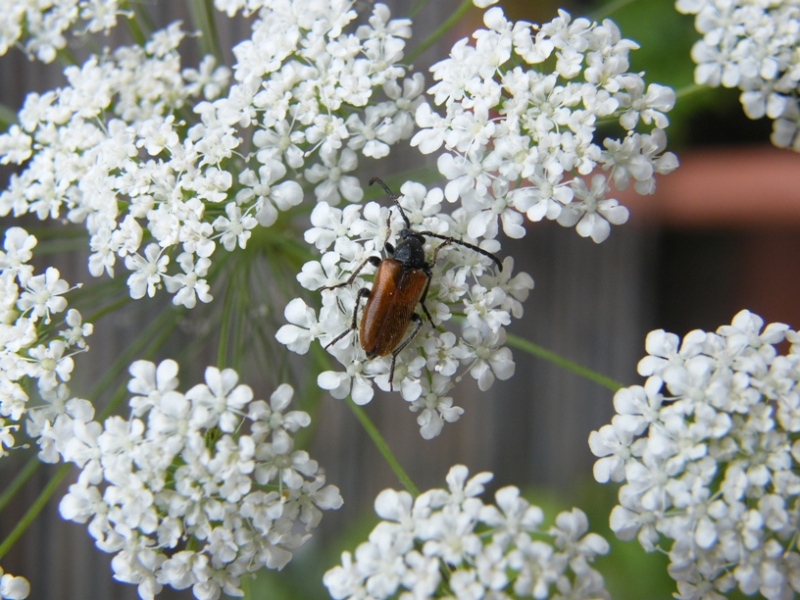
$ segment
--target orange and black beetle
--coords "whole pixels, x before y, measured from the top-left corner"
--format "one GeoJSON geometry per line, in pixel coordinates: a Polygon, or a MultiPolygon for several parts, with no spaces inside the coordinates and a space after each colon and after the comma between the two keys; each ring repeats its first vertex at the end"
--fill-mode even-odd
{"type": "Polygon", "coordinates": [[[385,248],[390,258],[370,257],[362,262],[345,282],[323,289],[333,289],[352,284],[358,274],[368,263],[378,268],[371,289],[363,288],[358,291],[351,328],[339,335],[325,346],[325,350],[337,342],[350,332],[357,329],[358,309],[362,298],[367,298],[359,331],[360,344],[369,359],[391,354],[392,358],[389,380],[390,390],[392,386],[396,357],[413,339],[422,327],[422,318],[414,311],[418,302],[431,324],[433,319],[424,303],[430,286],[433,266],[441,249],[452,244],[458,244],[486,256],[495,262],[502,272],[502,263],[496,256],[481,248],[454,238],[428,231],[416,232],[411,229],[411,224],[396,196],[382,180],[373,177],[369,184],[378,183],[387,193],[399,210],[406,226],[400,233],[401,239],[396,247],[386,241],[385,248]],[[426,236],[445,240],[435,248],[431,263],[425,261],[424,246],[426,236]],[[402,340],[411,320],[416,324],[411,334],[402,340]]]}

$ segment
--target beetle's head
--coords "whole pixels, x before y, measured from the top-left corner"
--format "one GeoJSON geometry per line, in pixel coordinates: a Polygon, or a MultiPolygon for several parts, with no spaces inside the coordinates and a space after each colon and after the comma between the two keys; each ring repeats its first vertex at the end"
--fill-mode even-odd
{"type": "Polygon", "coordinates": [[[410,229],[406,228],[400,232],[401,241],[396,246],[393,258],[408,268],[423,268],[426,264],[424,250],[425,237],[420,234],[410,229]]]}
{"type": "Polygon", "coordinates": [[[413,240],[418,242],[423,246],[425,242],[425,239],[423,235],[408,228],[404,228],[400,233],[400,237],[404,240],[409,239],[409,240],[413,239],[413,240]]]}

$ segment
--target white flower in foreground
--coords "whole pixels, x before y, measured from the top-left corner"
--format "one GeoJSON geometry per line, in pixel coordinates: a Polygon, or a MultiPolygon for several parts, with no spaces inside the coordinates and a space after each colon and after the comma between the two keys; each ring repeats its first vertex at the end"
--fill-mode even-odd
{"type": "Polygon", "coordinates": [[[0,251],[0,456],[15,447],[14,435],[26,419],[28,435],[40,446],[39,458],[46,462],[58,462],[58,449],[67,441],[73,419],[83,420],[93,418],[74,404],[83,400],[70,399],[68,389],[63,382],[69,381],[74,365],[73,355],[89,350],[85,340],[93,331],[93,324],[83,323],[80,313],[74,309],[67,309],[68,303],[66,296],[74,287],[61,278],[57,269],[50,267],[42,274],[35,274],[33,266],[28,264],[38,240],[21,228],[13,227],[6,230],[3,243],[4,251],[0,251]],[[35,396],[37,389],[42,402],[37,402],[35,396]]]}
{"type": "Polygon", "coordinates": [[[559,514],[552,527],[542,527],[544,519],[542,509],[528,503],[514,486],[503,487],[495,493],[496,504],[485,504],[478,496],[484,492],[483,484],[492,478],[491,473],[481,473],[469,479],[466,467],[457,464],[448,474],[449,489],[431,489],[414,499],[405,491],[385,490],[375,499],[375,511],[382,519],[354,554],[343,552],[341,565],[329,570],[322,580],[335,600],[363,598],[465,598],[552,597],[570,591],[568,598],[581,599],[608,598],[601,575],[589,566],[596,556],[606,554],[610,547],[598,534],[588,533],[588,522],[584,513],[577,509],[559,514]]]}
{"type": "MultiPolygon", "coordinates": [[[[427,91],[444,114],[437,114],[429,104],[421,104],[415,113],[419,129],[410,142],[426,155],[444,148],[437,162],[441,174],[448,180],[444,195],[451,203],[461,199],[470,235],[494,237],[500,228],[510,237],[523,237],[522,213],[532,220],[553,219],[598,243],[609,237],[610,225],[627,221],[627,210],[609,197],[615,188],[622,191],[633,178],[636,193],[653,194],[656,174],[667,174],[678,166],[676,155],[665,151],[667,116],[676,101],[673,89],[655,84],[646,86],[641,74],[630,72],[628,56],[638,45],[622,37],[616,25],[607,19],[600,23],[574,19],[563,9],[555,19],[542,25],[508,21],[499,7],[492,7],[484,13],[485,28],[473,32],[474,46],[465,38],[454,44],[449,57],[430,68],[437,83],[427,91]],[[616,119],[622,131],[620,138],[597,139],[597,123],[616,119]],[[590,183],[586,179],[601,166],[609,175],[593,175],[590,183]]],[[[475,4],[486,7],[492,2],[480,1],[475,4]]]]}
{"type": "MultiPolygon", "coordinates": [[[[322,344],[344,369],[325,371],[318,377],[318,384],[336,398],[350,396],[359,405],[372,401],[375,385],[385,391],[398,391],[417,415],[422,437],[429,439],[439,434],[445,422],[456,422],[463,412],[448,394],[453,384],[467,373],[477,381],[481,390],[487,390],[496,379],[507,380],[515,371],[510,349],[504,347],[506,325],[523,314],[522,305],[534,283],[529,274],[513,272],[514,261],[506,257],[501,274],[491,258],[473,249],[432,236],[425,236],[425,260],[430,263],[431,277],[423,305],[405,306],[419,316],[420,329],[412,318],[396,347],[409,341],[393,362],[391,354],[370,359],[362,348],[358,331],[352,330],[355,309],[357,329],[365,313],[365,290],[374,289],[374,268],[369,258],[388,258],[387,243],[396,248],[405,242],[401,232],[407,228],[397,207],[370,202],[363,206],[349,206],[341,210],[320,202],[313,212],[305,238],[323,253],[319,261],[308,262],[297,277],[304,289],[321,290],[322,306],[318,315],[300,299],[291,300],[284,311],[288,324],[280,328],[275,337],[293,351],[304,355],[315,340],[322,344]],[[439,328],[455,313],[465,314],[461,338],[439,328]],[[340,285],[355,275],[350,285],[340,285]]],[[[412,231],[433,233],[476,246],[489,253],[498,252],[498,242],[471,238],[464,231],[464,212],[460,209],[450,215],[441,212],[443,193],[439,188],[428,190],[419,183],[406,182],[398,201],[409,219],[412,231]]],[[[420,278],[419,295],[427,284],[420,278]]],[[[404,309],[395,302],[393,311],[404,309]]]]}
{"type": "Polygon", "coordinates": [[[659,548],[670,556],[669,574],[677,581],[680,599],[720,598],[736,586],[746,595],[758,593],[771,600],[788,598],[800,591],[800,556],[793,541],[798,527],[797,508],[800,503],[799,447],[796,439],[800,424],[800,335],[779,322],[764,327],[763,319],[745,310],[737,314],[730,325],[720,326],[716,332],[692,331],[683,339],[658,329],[647,336],[647,355],[639,364],[639,373],[649,376],[645,385],[620,389],[613,400],[617,413],[610,423],[590,435],[589,446],[598,459],[593,473],[599,482],[620,482],[619,503],[611,512],[610,525],[620,539],[637,539],[648,552],[659,548]],[[775,345],[789,341],[789,354],[781,355],[775,345]]]}
{"type": "MultiPolygon", "coordinates": [[[[295,0],[288,11],[281,2],[219,2],[217,7],[232,16],[240,9],[255,17],[249,20],[250,36],[232,48],[236,63],[231,68],[216,65],[213,56],[202,57],[198,68],[183,68],[178,48],[185,34],[178,22],[153,33],[143,44],[118,47],[64,69],[66,85],[56,90],[28,94],[18,115],[19,122],[0,134],[0,163],[20,166],[0,195],[0,216],[34,213],[40,218],[64,219],[85,226],[89,237],[89,269],[92,276],[114,275],[119,262],[124,262],[132,298],[152,297],[162,288],[174,294],[173,303],[189,308],[211,300],[206,274],[221,273],[211,262],[230,258],[219,255],[218,246],[230,253],[248,246],[255,228],[275,226],[281,215],[304,201],[303,189],[312,183],[318,200],[359,202],[363,189],[355,173],[361,156],[385,157],[393,146],[413,134],[413,113],[421,101],[423,78],[402,66],[411,21],[392,18],[387,6],[378,2],[363,19],[350,4],[336,1],[295,0]]],[[[116,4],[92,0],[65,0],[48,9],[49,3],[12,3],[18,11],[7,11],[0,25],[0,55],[27,33],[27,49],[50,58],[67,42],[62,36],[79,16],[92,32],[109,28],[115,23],[116,4]]],[[[22,299],[40,317],[49,318],[57,289],[47,299],[36,288],[22,299]]]]}
{"type": "Polygon", "coordinates": [[[169,359],[158,365],[140,360],[131,365],[130,390],[138,395],[131,399],[132,415],[128,421],[113,416],[101,424],[95,421],[78,426],[63,453],[65,459],[76,463],[83,471],[58,505],[63,518],[86,524],[99,549],[115,554],[111,565],[117,580],[138,585],[140,598],[151,599],[166,585],[179,589],[192,588],[195,598],[217,598],[223,593],[239,597],[241,576],[264,568],[281,569],[320,521],[322,510],[338,509],[343,502],[336,486],[326,485],[323,471],[305,451],[294,450],[290,434],[311,423],[306,412],[286,411],[293,395],[292,387],[282,384],[272,395],[269,403],[253,399],[253,390],[239,382],[235,370],[208,367],[205,381],[184,394],[178,391],[177,364],[169,359]]]}

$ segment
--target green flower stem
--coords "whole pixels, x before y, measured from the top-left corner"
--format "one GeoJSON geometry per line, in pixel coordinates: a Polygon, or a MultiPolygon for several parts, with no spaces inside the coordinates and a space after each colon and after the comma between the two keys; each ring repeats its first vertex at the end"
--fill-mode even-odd
{"type": "Polygon", "coordinates": [[[225,294],[222,305],[222,310],[220,318],[220,323],[219,338],[217,354],[217,368],[222,369],[225,367],[228,353],[228,344],[234,311],[233,307],[235,286],[230,281],[225,290],[225,294]]]}
{"type": "Polygon", "coordinates": [[[100,319],[107,314],[111,313],[125,306],[130,302],[131,298],[127,296],[125,296],[95,312],[82,320],[88,323],[93,323],[100,319]]]}
{"type": "Polygon", "coordinates": [[[440,39],[450,28],[454,26],[473,5],[472,0],[463,0],[462,4],[458,7],[444,23],[416,48],[407,55],[406,59],[407,63],[411,64],[426,50],[440,39]]]}
{"type": "Polygon", "coordinates": [[[616,391],[626,386],[614,380],[575,362],[569,360],[551,351],[517,336],[508,333],[507,341],[510,346],[520,349],[532,355],[550,362],[558,366],[596,383],[612,391],[616,391]]]}
{"type": "Polygon", "coordinates": [[[38,234],[26,229],[31,234],[37,237],[37,242],[35,253],[37,257],[53,254],[59,254],[86,250],[89,241],[85,235],[85,231],[79,236],[72,237],[64,239],[41,241],[38,234]]]}
{"type": "Polygon", "coordinates": [[[14,528],[0,545],[0,560],[4,556],[38,515],[52,496],[56,491],[72,465],[70,464],[63,464],[56,472],[36,499],[14,528]]]}
{"type": "Polygon", "coordinates": [[[697,93],[707,91],[711,89],[707,86],[693,83],[682,88],[676,91],[676,99],[684,99],[688,97],[697,93]]]}
{"type": "MultiPolygon", "coordinates": [[[[97,382],[89,395],[91,399],[98,398],[103,393],[133,360],[136,356],[141,354],[142,358],[151,358],[169,337],[179,321],[183,311],[170,307],[162,311],[126,349],[97,382]]],[[[98,418],[103,420],[110,415],[125,396],[127,388],[127,382],[122,382],[98,418]]]]}
{"type": "Polygon", "coordinates": [[[349,396],[347,402],[352,411],[359,421],[395,474],[402,485],[412,496],[416,497],[420,494],[419,490],[401,466],[391,451],[383,437],[361,407],[354,403],[349,396]]]}
{"type": "Polygon", "coordinates": [[[223,64],[223,58],[219,43],[214,17],[214,9],[210,0],[192,0],[188,3],[193,26],[201,33],[198,43],[202,55],[213,55],[219,64],[223,64]]]}
{"type": "Polygon", "coordinates": [[[7,130],[12,124],[17,123],[17,113],[9,107],[5,105],[0,104],[0,124],[3,130],[7,130]]]}
{"type": "Polygon", "coordinates": [[[599,22],[608,17],[615,12],[620,10],[628,5],[638,1],[636,0],[612,0],[612,1],[598,8],[598,10],[592,12],[586,17],[599,22]]]}
{"type": "Polygon", "coordinates": [[[4,509],[22,487],[33,475],[37,470],[41,463],[37,456],[32,456],[23,467],[16,475],[9,485],[5,488],[0,496],[0,512],[4,509]]]}
{"type": "Polygon", "coordinates": [[[126,23],[128,24],[128,29],[131,36],[136,45],[140,46],[144,46],[146,41],[146,37],[138,22],[138,15],[136,11],[131,9],[130,4],[127,0],[122,0],[119,5],[121,11],[127,11],[132,14],[131,18],[126,19],[126,23]]]}

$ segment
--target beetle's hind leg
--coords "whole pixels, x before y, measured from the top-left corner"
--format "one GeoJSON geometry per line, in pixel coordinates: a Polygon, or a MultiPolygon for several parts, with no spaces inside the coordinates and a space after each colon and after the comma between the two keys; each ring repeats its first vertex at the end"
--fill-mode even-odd
{"type": "Polygon", "coordinates": [[[368,288],[361,288],[358,292],[354,309],[351,327],[340,334],[327,344],[324,348],[326,350],[342,339],[348,334],[353,331],[356,331],[358,327],[358,312],[360,303],[362,298],[370,296],[371,290],[368,288]]]}
{"type": "Polygon", "coordinates": [[[411,320],[415,322],[415,327],[411,333],[391,354],[392,357],[391,362],[389,379],[390,391],[393,391],[393,381],[396,359],[397,357],[402,351],[416,336],[419,332],[423,324],[422,319],[416,312],[411,315],[411,320]]]}

